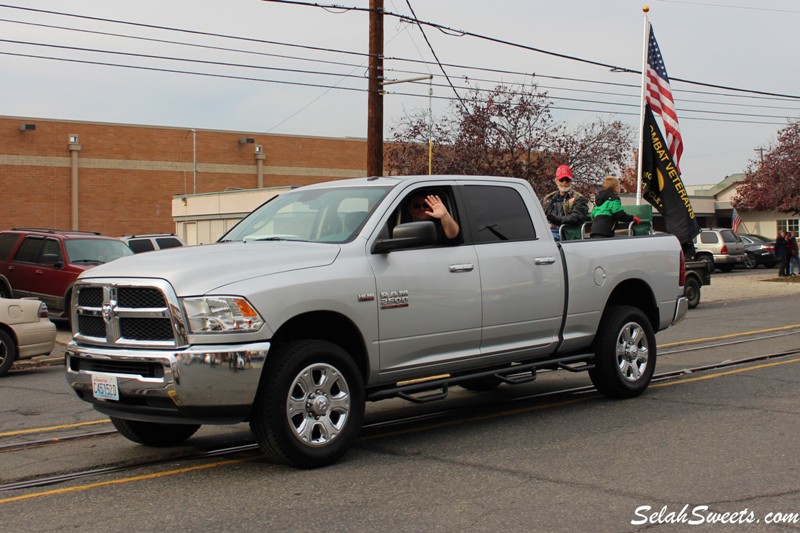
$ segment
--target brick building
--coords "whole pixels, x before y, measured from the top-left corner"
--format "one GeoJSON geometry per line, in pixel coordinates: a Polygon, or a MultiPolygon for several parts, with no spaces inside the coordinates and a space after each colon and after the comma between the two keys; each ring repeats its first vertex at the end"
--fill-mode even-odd
{"type": "Polygon", "coordinates": [[[173,232],[172,196],[260,187],[293,186],[366,175],[366,139],[342,139],[163,127],[65,121],[19,117],[0,117],[0,230],[12,227],[38,227],[91,230],[114,236],[135,233],[173,232]]]}

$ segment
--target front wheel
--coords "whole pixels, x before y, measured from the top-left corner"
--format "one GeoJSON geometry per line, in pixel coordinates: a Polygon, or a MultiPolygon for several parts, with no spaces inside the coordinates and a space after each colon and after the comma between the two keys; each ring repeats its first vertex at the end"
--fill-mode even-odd
{"type": "Polygon", "coordinates": [[[745,260],[743,264],[746,269],[752,269],[756,268],[757,264],[756,258],[752,255],[748,254],[746,254],[745,260]]]}
{"type": "Polygon", "coordinates": [[[250,422],[251,429],[262,451],[273,460],[299,468],[315,468],[329,465],[337,460],[349,449],[360,431],[365,409],[365,394],[362,376],[352,357],[339,346],[323,340],[300,340],[277,345],[271,354],[258,392],[250,422]]]}
{"type": "Polygon", "coordinates": [[[190,438],[200,427],[200,425],[188,424],[175,424],[146,422],[123,419],[115,417],[111,417],[111,421],[118,432],[131,441],[148,446],[155,447],[166,447],[178,445],[190,438]]]}
{"type": "Polygon", "coordinates": [[[0,329],[0,376],[5,375],[11,368],[17,356],[17,346],[15,340],[6,332],[0,329]]]}
{"type": "Polygon", "coordinates": [[[605,311],[594,345],[595,354],[594,367],[589,372],[592,382],[599,392],[610,398],[629,398],[637,396],[644,392],[650,383],[656,364],[656,349],[655,336],[649,320],[640,309],[630,306],[612,306],[605,311]]]}

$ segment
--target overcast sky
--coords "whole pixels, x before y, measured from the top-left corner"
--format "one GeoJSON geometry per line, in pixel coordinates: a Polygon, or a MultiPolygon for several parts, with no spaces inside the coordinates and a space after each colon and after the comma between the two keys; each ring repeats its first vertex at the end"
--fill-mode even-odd
{"type": "MultiPolygon", "coordinates": [[[[366,74],[368,43],[368,13],[252,0],[113,0],[0,0],[0,64],[4,79],[0,115],[239,131],[366,138],[367,115],[366,74]]],[[[482,88],[535,81],[553,97],[554,117],[576,128],[599,117],[620,119],[638,129],[641,76],[614,71],[576,59],[641,70],[644,2],[629,0],[385,0],[385,11],[410,16],[412,7],[418,19],[485,37],[471,37],[423,26],[430,48],[419,27],[386,15],[384,25],[387,78],[403,80],[430,73],[435,75],[430,99],[428,81],[387,86],[384,129],[387,137],[404,113],[431,108],[435,117],[440,117],[455,94],[435,62],[432,49],[462,96],[465,76],[482,88]],[[526,47],[577,58],[569,59],[531,50],[526,47]]],[[[800,4],[797,0],[652,0],[649,13],[672,82],[685,149],[681,165],[686,184],[716,183],[728,175],[743,171],[760,147],[769,148],[782,126],[800,115],[800,72],[796,58],[800,4]],[[681,82],[675,79],[796,97],[786,98],[712,88],[681,82]]],[[[335,1],[336,6],[367,8],[368,0],[335,1]]]]}

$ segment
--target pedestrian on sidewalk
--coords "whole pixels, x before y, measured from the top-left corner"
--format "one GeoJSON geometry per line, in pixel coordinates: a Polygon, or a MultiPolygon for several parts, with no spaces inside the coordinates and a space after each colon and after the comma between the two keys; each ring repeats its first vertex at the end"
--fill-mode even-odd
{"type": "Polygon", "coordinates": [[[775,242],[775,247],[774,249],[779,267],[779,277],[783,277],[787,275],[786,254],[787,249],[786,232],[784,231],[779,231],[778,235],[775,242]]]}
{"type": "Polygon", "coordinates": [[[788,276],[796,276],[794,271],[796,265],[798,273],[800,275],[800,259],[798,256],[798,243],[791,231],[786,231],[787,253],[786,251],[787,273],[788,276]]]}

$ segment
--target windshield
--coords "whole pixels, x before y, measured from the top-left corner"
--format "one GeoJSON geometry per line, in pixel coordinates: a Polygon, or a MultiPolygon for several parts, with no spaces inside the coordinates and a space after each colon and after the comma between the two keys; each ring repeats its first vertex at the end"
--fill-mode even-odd
{"type": "Polygon", "coordinates": [[[70,263],[76,264],[85,263],[106,263],[127,255],[132,255],[133,253],[125,243],[119,240],[113,239],[77,239],[69,239],[65,241],[66,252],[70,263]]]}
{"type": "Polygon", "coordinates": [[[352,240],[377,204],[385,197],[390,187],[350,187],[323,189],[299,189],[282,194],[272,199],[249,215],[222,237],[219,242],[265,240],[296,240],[312,242],[343,243],[352,240]]]}

